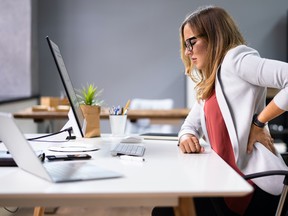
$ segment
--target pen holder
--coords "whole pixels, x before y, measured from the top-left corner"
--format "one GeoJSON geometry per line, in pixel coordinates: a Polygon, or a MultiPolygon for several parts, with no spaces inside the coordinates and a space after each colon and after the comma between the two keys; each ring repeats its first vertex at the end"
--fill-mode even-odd
{"type": "Polygon", "coordinates": [[[109,115],[110,123],[111,130],[112,136],[124,136],[125,133],[125,129],[127,120],[127,115],[109,115]]]}

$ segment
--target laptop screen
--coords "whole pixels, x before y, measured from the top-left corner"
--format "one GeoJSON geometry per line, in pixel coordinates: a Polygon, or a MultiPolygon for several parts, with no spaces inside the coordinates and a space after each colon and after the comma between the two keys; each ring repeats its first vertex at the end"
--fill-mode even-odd
{"type": "Polygon", "coordinates": [[[78,101],[71,81],[67,71],[59,48],[54,42],[50,40],[48,36],[46,38],[51,51],[57,67],[60,76],[66,93],[70,103],[76,122],[82,137],[84,137],[82,129],[83,129],[84,119],[84,117],[78,101]]]}

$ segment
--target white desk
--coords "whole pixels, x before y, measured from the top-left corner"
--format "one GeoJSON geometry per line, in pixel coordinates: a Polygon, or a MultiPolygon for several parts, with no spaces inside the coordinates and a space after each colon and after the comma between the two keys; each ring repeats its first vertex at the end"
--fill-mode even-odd
{"type": "MultiPolygon", "coordinates": [[[[252,192],[252,187],[247,183],[218,156],[212,151],[201,154],[182,154],[178,148],[175,141],[144,141],[143,143],[146,147],[145,162],[124,161],[110,155],[109,151],[112,145],[119,140],[103,136],[100,138],[86,139],[85,143],[95,144],[102,148],[98,151],[88,153],[93,156],[93,161],[100,166],[123,173],[124,177],[115,179],[111,179],[69,183],[61,183],[55,184],[41,179],[23,171],[16,167],[14,168],[0,167],[0,200],[1,206],[85,206],[178,206],[178,198],[185,197],[226,196],[242,196],[252,192]]],[[[45,147],[56,144],[38,142],[35,146],[36,149],[45,147]]],[[[60,134],[53,139],[59,140],[60,134]]],[[[3,150],[3,143],[0,146],[3,150]]]]}

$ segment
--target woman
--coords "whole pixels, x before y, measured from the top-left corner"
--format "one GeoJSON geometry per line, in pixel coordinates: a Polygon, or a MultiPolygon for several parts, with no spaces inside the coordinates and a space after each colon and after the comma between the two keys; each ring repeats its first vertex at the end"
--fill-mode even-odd
{"type": "MultiPolygon", "coordinates": [[[[287,169],[286,165],[274,147],[273,141],[267,128],[267,122],[278,116],[288,109],[288,63],[261,58],[256,50],[246,46],[243,38],[232,18],[221,8],[209,6],[199,9],[186,18],[180,29],[181,55],[187,73],[196,84],[196,91],[197,101],[191,110],[179,132],[179,146],[183,153],[201,153],[206,150],[199,143],[199,138],[204,138],[211,146],[214,151],[219,155],[234,169],[241,175],[276,169],[287,169]],[[266,87],[277,88],[281,90],[266,107],[265,105],[266,95],[266,87]]],[[[225,215],[254,215],[256,211],[260,215],[274,215],[276,210],[283,183],[283,176],[268,177],[256,179],[250,182],[255,189],[254,193],[242,198],[224,198],[212,199],[217,213],[221,212],[225,215]]]]}

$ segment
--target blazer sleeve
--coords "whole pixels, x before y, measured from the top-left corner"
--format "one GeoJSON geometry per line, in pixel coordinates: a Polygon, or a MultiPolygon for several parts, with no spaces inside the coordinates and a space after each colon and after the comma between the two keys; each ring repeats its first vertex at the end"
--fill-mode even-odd
{"type": "Polygon", "coordinates": [[[280,108],[287,111],[288,109],[288,63],[280,61],[262,58],[260,56],[257,51],[253,49],[246,46],[239,46],[239,47],[232,49],[229,56],[229,60],[225,62],[230,62],[230,67],[234,67],[234,72],[244,80],[254,85],[279,89],[281,90],[278,93],[274,98],[276,105],[280,108]]]}
{"type": "Polygon", "coordinates": [[[200,103],[196,102],[195,103],[190,111],[183,124],[178,134],[178,136],[179,140],[184,134],[191,134],[195,135],[198,139],[202,137],[203,133],[201,127],[201,118],[200,120],[201,111],[202,107],[200,103]]]}

